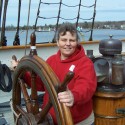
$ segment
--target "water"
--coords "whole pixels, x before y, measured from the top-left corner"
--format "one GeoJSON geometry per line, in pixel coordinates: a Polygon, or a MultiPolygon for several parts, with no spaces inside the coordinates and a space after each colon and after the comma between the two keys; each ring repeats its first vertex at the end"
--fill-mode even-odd
{"type": "MultiPolygon", "coordinates": [[[[96,40],[109,39],[109,35],[113,35],[113,38],[116,39],[121,39],[125,38],[125,30],[121,30],[105,29],[94,29],[93,34],[93,40],[96,40]]],[[[36,35],[36,42],[38,43],[51,42],[53,40],[55,32],[51,31],[52,32],[37,32],[36,35]]],[[[33,31],[34,30],[29,30],[28,33],[28,37],[26,40],[26,36],[27,32],[25,31],[21,31],[19,35],[20,41],[20,42],[21,45],[25,45],[26,43],[29,44],[30,40],[30,36],[33,31]]],[[[7,39],[7,45],[13,45],[14,38],[16,33],[16,31],[7,31],[6,30],[5,35],[7,39]]],[[[88,41],[90,36],[90,32],[81,32],[80,35],[80,40],[83,41],[88,41]]]]}
{"type": "MultiPolygon", "coordinates": [[[[37,43],[42,42],[51,42],[53,38],[54,34],[54,32],[36,32],[36,41],[37,43]]],[[[20,44],[23,45],[27,44],[25,43],[29,44],[30,40],[30,36],[33,31],[34,30],[30,30],[28,31],[28,35],[27,35],[27,31],[23,30],[25,31],[21,31],[19,35],[20,40],[20,44]],[[26,40],[26,36],[29,36],[27,38],[26,40]]],[[[13,42],[15,37],[16,31],[6,31],[5,35],[7,39],[7,45],[13,45],[13,42]]]]}

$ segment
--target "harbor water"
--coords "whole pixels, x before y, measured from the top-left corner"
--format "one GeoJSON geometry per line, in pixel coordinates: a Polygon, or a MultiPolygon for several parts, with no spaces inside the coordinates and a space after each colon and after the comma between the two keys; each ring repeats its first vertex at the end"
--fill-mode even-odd
{"type": "MultiPolygon", "coordinates": [[[[113,35],[113,38],[116,39],[121,39],[125,38],[125,30],[121,30],[109,29],[94,29],[93,32],[93,40],[96,40],[109,39],[109,35],[113,35]]],[[[52,42],[52,41],[54,37],[55,33],[54,31],[49,31],[51,32],[36,32],[36,41],[37,43],[52,42]]],[[[29,30],[27,34],[27,31],[20,31],[19,34],[20,44],[22,45],[29,44],[30,42],[30,36],[33,31],[34,30],[29,30]],[[27,38],[25,37],[28,36],[27,38]]],[[[5,34],[7,41],[7,45],[13,45],[13,42],[15,37],[16,31],[6,31],[5,34]]],[[[84,32],[87,30],[83,30],[85,31],[79,32],[80,40],[81,41],[85,41],[85,42],[89,40],[90,34],[90,32],[84,32]]]]}

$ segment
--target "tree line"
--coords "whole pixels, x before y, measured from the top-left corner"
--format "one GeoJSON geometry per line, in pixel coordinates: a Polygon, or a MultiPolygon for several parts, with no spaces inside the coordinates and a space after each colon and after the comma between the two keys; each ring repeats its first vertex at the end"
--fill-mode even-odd
{"type": "MultiPolygon", "coordinates": [[[[94,23],[94,29],[108,29],[108,28],[112,29],[110,28],[115,29],[121,29],[121,25],[124,25],[125,27],[125,21],[106,21],[102,22],[96,21],[94,23]]],[[[78,24],[78,26],[83,28],[84,29],[91,29],[92,25],[92,22],[90,22],[84,21],[86,22],[82,22],[78,24]]],[[[52,28],[53,29],[57,26],[55,25],[50,24],[48,25],[46,24],[43,26],[38,25],[40,26],[36,26],[36,30],[37,29],[40,27],[45,29],[52,28]]],[[[25,24],[24,26],[20,26],[19,29],[22,30],[27,30],[27,28],[30,29],[34,29],[35,28],[34,24],[33,26],[28,26],[28,28],[25,24]]],[[[15,30],[18,28],[16,26],[12,25],[8,26],[6,26],[6,30],[15,30]]]]}

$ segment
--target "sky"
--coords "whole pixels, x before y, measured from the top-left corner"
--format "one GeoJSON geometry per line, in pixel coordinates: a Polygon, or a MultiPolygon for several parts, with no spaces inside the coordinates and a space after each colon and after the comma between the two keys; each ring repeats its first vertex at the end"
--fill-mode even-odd
{"type": "MultiPolygon", "coordinates": [[[[95,21],[121,21],[125,20],[125,0],[97,0],[96,15],[95,21]]],[[[9,0],[8,4],[6,21],[6,25],[12,25],[16,26],[17,25],[18,9],[18,0],[9,0]]],[[[20,25],[23,26],[28,24],[27,19],[29,6],[29,2],[30,0],[22,0],[21,8],[20,25]]],[[[58,6],[56,5],[52,6],[50,5],[46,6],[42,5],[42,9],[39,12],[43,14],[41,16],[51,17],[55,16],[53,17],[57,16],[58,12],[58,6]]],[[[29,25],[34,25],[36,20],[37,13],[39,2],[39,0],[31,0],[31,4],[30,16],[29,25]]],[[[62,7],[61,14],[62,17],[67,18],[73,18],[77,16],[77,12],[78,8],[72,8],[62,7]]],[[[93,14],[93,9],[95,8],[86,8],[88,9],[82,8],[81,11],[81,15],[80,13],[81,18],[91,18],[93,14]]],[[[54,24],[58,21],[56,19],[50,20],[52,19],[49,19],[45,20],[38,20],[38,24],[42,25],[49,24],[54,24]]],[[[68,5],[76,5],[78,4],[80,0],[62,0],[62,2],[68,5]]],[[[82,0],[82,4],[88,6],[93,5],[95,0],[82,0]]],[[[52,0],[42,0],[42,2],[52,2],[52,0]]],[[[59,2],[59,0],[54,0],[55,3],[59,2]]],[[[64,20],[60,20],[60,23],[66,21],[64,20]]]]}

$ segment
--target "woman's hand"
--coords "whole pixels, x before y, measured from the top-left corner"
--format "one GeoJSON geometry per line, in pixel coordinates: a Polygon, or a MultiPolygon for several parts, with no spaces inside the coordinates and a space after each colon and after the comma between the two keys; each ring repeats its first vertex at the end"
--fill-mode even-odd
{"type": "Polygon", "coordinates": [[[74,102],[74,97],[72,93],[68,88],[66,91],[58,93],[58,98],[60,102],[65,103],[65,105],[70,107],[73,106],[74,102]]]}
{"type": "Polygon", "coordinates": [[[13,60],[12,58],[11,65],[14,70],[17,66],[19,62],[20,61],[13,60]]]}

